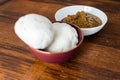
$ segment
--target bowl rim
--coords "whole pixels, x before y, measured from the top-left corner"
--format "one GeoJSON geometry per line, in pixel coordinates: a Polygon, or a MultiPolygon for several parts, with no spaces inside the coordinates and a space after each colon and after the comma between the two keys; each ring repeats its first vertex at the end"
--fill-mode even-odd
{"type": "MultiPolygon", "coordinates": [[[[89,28],[80,28],[83,30],[84,29],[85,30],[94,29],[99,27],[103,27],[107,22],[108,21],[108,17],[107,17],[106,13],[99,9],[98,8],[86,5],[69,5],[71,6],[66,6],[61,8],[56,11],[55,16],[55,20],[57,20],[56,14],[57,15],[58,14],[60,10],[67,8],[74,7],[87,7],[98,10],[99,11],[105,16],[105,21],[103,22],[102,20],[102,24],[98,26],[89,28]]],[[[101,19],[100,16],[99,18],[101,19]]],[[[91,14],[92,14],[92,13],[91,12],[91,14]]]]}
{"type": "MultiPolygon", "coordinates": [[[[76,27],[75,29],[78,28],[79,31],[80,31],[81,34],[81,38],[78,43],[77,46],[75,48],[70,49],[66,51],[63,51],[63,52],[49,52],[49,51],[43,51],[43,50],[35,49],[36,48],[30,47],[28,44],[28,47],[31,48],[33,50],[37,51],[37,52],[40,52],[41,54],[45,54],[45,55],[60,55],[65,53],[68,53],[80,47],[79,47],[82,43],[84,39],[84,34],[83,31],[77,25],[74,25],[74,24],[69,24],[69,25],[72,25],[73,28],[76,27]],[[73,26],[75,26],[73,27],[73,26]]],[[[79,32],[76,29],[77,33],[79,32]]],[[[67,23],[68,24],[68,23],[67,23]]]]}

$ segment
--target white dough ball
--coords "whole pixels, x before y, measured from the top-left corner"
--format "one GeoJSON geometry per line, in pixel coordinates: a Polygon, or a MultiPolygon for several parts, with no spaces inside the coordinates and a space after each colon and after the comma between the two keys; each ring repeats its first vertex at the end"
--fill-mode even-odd
{"type": "Polygon", "coordinates": [[[78,42],[78,35],[76,30],[72,27],[71,26],[71,25],[65,23],[61,23],[55,22],[57,23],[53,23],[53,28],[55,32],[53,43],[47,48],[48,51],[53,52],[63,52],[71,49],[76,47],[76,46],[78,42]]]}
{"type": "Polygon", "coordinates": [[[49,45],[52,41],[53,40],[54,32],[52,29],[52,25],[51,21],[47,18],[43,16],[36,14],[30,14],[23,16],[19,18],[15,24],[15,28],[14,26],[15,32],[21,40],[22,40],[28,45],[34,48],[39,49],[44,49],[49,46],[49,45]]]}

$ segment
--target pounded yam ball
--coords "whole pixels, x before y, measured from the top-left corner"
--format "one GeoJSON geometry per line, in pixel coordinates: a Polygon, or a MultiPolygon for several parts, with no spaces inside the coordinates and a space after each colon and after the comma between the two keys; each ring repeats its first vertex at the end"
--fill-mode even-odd
{"type": "Polygon", "coordinates": [[[14,29],[15,29],[15,32],[21,40],[22,40],[27,44],[32,47],[38,49],[44,49],[49,46],[49,45],[52,41],[53,40],[54,32],[52,29],[52,25],[51,21],[47,18],[41,15],[35,14],[28,14],[26,15],[21,17],[16,21],[14,29]]]}
{"type": "Polygon", "coordinates": [[[71,25],[65,23],[61,23],[55,22],[57,23],[53,23],[53,28],[55,32],[54,39],[50,46],[47,48],[48,51],[53,52],[63,52],[71,49],[76,47],[76,46],[78,42],[78,35],[76,30],[72,27],[71,26],[71,25]]]}

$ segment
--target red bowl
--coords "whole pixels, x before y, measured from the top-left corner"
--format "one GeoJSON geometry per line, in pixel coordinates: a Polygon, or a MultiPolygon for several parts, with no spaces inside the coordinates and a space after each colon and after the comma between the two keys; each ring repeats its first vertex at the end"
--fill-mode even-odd
{"type": "Polygon", "coordinates": [[[76,52],[78,50],[80,46],[83,41],[84,37],[83,33],[80,28],[75,25],[69,24],[74,28],[75,28],[78,34],[78,42],[77,47],[74,48],[70,50],[63,52],[49,52],[36,49],[33,48],[29,46],[29,48],[32,54],[34,55],[39,59],[46,62],[54,63],[58,63],[63,62],[69,60],[69,58],[73,57],[71,56],[75,54],[75,50],[76,52]]]}

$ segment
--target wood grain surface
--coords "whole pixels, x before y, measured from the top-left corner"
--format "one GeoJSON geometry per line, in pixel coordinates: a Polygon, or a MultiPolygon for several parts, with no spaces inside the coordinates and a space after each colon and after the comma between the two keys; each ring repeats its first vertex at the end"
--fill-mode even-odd
{"type": "Polygon", "coordinates": [[[120,80],[120,6],[120,2],[117,0],[65,0],[15,0],[0,0],[0,80],[120,80]],[[94,35],[85,38],[83,43],[75,56],[68,61],[63,63],[57,64],[53,64],[44,62],[39,60],[30,53],[27,46],[15,35],[14,30],[14,26],[15,22],[19,17],[29,13],[35,13],[43,15],[47,17],[52,21],[55,21],[54,16],[55,12],[59,9],[66,6],[70,6],[68,5],[86,5],[95,7],[100,9],[106,13],[108,17],[108,22],[102,30],[98,33],[94,35]]]}

